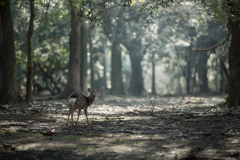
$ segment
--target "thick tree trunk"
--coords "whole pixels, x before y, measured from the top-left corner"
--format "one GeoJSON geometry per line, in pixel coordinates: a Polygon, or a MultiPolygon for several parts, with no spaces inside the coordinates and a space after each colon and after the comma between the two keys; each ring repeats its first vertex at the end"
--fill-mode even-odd
{"type": "Polygon", "coordinates": [[[3,0],[4,4],[5,5],[0,5],[1,22],[2,34],[2,44],[0,58],[1,68],[1,83],[0,98],[0,102],[3,103],[7,103],[11,101],[19,100],[21,99],[18,88],[17,77],[17,69],[15,53],[14,38],[14,34],[12,18],[10,6],[10,1],[8,0],[3,0]]]}
{"type": "Polygon", "coordinates": [[[73,6],[72,5],[71,16],[71,28],[69,46],[70,44],[70,49],[69,66],[67,84],[64,90],[58,97],[59,98],[66,98],[73,92],[77,92],[81,93],[80,83],[79,78],[80,56],[80,26],[77,14],[77,12],[73,6]]]}
{"type": "Polygon", "coordinates": [[[33,70],[33,41],[34,23],[35,16],[34,9],[34,0],[29,0],[30,2],[30,14],[31,12],[30,19],[29,28],[27,36],[28,44],[28,55],[27,72],[27,83],[26,96],[25,101],[29,102],[33,102],[33,70]]]}
{"type": "MultiPolygon", "coordinates": [[[[1,59],[2,49],[3,37],[2,28],[2,24],[1,15],[1,11],[0,13],[0,97],[1,95],[1,61],[2,57],[1,59]]],[[[0,101],[1,103],[1,99],[0,101]]]]}
{"type": "Polygon", "coordinates": [[[111,59],[111,93],[117,95],[125,94],[123,85],[122,70],[122,65],[121,52],[119,44],[115,41],[114,41],[112,45],[112,49],[111,50],[112,54],[111,59]]]}
{"type": "Polygon", "coordinates": [[[141,63],[143,56],[141,55],[136,54],[138,53],[130,53],[131,65],[132,71],[131,78],[130,82],[129,93],[136,96],[142,95],[144,90],[143,81],[142,72],[142,68],[141,63]]]}
{"type": "Polygon", "coordinates": [[[229,19],[232,36],[230,45],[229,50],[229,69],[228,90],[228,94],[226,98],[226,104],[231,105],[239,105],[240,103],[240,61],[240,27],[239,29],[240,24],[240,20],[235,21],[235,22],[230,19],[229,19]]]}
{"type": "Polygon", "coordinates": [[[82,90],[83,93],[87,93],[87,72],[88,68],[87,55],[87,40],[88,36],[87,33],[87,29],[83,26],[81,26],[81,39],[80,43],[81,49],[80,48],[81,52],[80,59],[81,59],[80,68],[80,86],[82,90]]]}

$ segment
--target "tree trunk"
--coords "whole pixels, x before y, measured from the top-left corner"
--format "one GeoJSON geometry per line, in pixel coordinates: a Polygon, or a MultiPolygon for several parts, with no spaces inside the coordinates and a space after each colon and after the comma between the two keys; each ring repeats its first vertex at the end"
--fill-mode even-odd
{"type": "Polygon", "coordinates": [[[152,55],[152,94],[155,95],[156,95],[156,89],[155,86],[156,88],[155,81],[155,62],[154,55],[155,57],[155,53],[153,50],[152,55]]]}
{"type": "Polygon", "coordinates": [[[81,26],[80,29],[81,27],[81,39],[80,44],[81,42],[80,46],[81,46],[80,52],[81,56],[80,54],[81,59],[80,68],[80,86],[82,90],[83,93],[87,93],[87,72],[88,68],[87,55],[87,40],[88,36],[87,34],[87,30],[85,26],[81,26]]]}
{"type": "Polygon", "coordinates": [[[141,63],[143,56],[141,55],[136,54],[138,53],[129,53],[131,61],[131,65],[132,71],[131,78],[130,82],[129,93],[136,96],[142,95],[144,90],[143,81],[142,72],[142,68],[141,63]]]}
{"type": "Polygon", "coordinates": [[[89,42],[89,46],[90,58],[90,69],[91,75],[90,73],[91,83],[91,87],[92,89],[95,88],[94,79],[94,70],[93,57],[94,53],[93,55],[93,48],[92,44],[91,31],[89,31],[89,40],[88,38],[89,42]]]}
{"type": "Polygon", "coordinates": [[[0,57],[1,71],[1,83],[0,98],[0,102],[3,103],[7,103],[11,101],[19,100],[21,99],[20,94],[18,89],[17,76],[17,69],[15,53],[14,38],[14,34],[12,18],[10,5],[10,1],[8,0],[2,0],[4,3],[4,5],[0,5],[1,22],[2,34],[2,40],[1,38],[2,44],[0,57]]]}
{"type": "Polygon", "coordinates": [[[80,83],[79,78],[80,56],[80,24],[77,16],[77,12],[75,8],[72,5],[71,16],[71,28],[69,46],[70,44],[70,49],[69,66],[68,75],[67,84],[64,90],[58,97],[59,98],[66,98],[73,92],[77,92],[81,93],[80,83]]]}
{"type": "Polygon", "coordinates": [[[204,52],[202,53],[198,53],[200,54],[199,57],[198,65],[199,69],[198,72],[199,70],[198,74],[199,72],[200,88],[200,93],[208,93],[209,91],[208,84],[207,69],[207,62],[209,57],[207,53],[208,52],[204,52]]]}
{"type": "Polygon", "coordinates": [[[103,74],[103,85],[104,89],[107,89],[107,77],[106,72],[107,74],[106,67],[107,69],[106,62],[106,54],[104,51],[104,53],[103,57],[104,55],[103,60],[103,67],[104,65],[103,74]]]}
{"type": "Polygon", "coordinates": [[[228,94],[226,98],[226,104],[229,105],[239,105],[240,103],[240,68],[240,44],[240,27],[239,29],[240,24],[240,20],[233,21],[230,19],[229,19],[232,36],[230,45],[229,50],[229,76],[228,83],[228,94]]]}
{"type": "Polygon", "coordinates": [[[112,45],[112,51],[111,49],[112,54],[111,59],[111,93],[116,95],[125,94],[123,85],[122,70],[122,65],[121,52],[120,47],[118,43],[119,42],[114,41],[112,45]]]}
{"type": "Polygon", "coordinates": [[[29,28],[27,36],[28,44],[28,55],[27,72],[27,83],[26,96],[25,101],[29,102],[33,102],[33,70],[33,41],[34,23],[35,16],[34,9],[34,0],[29,0],[30,2],[30,17],[29,28]]]}
{"type": "Polygon", "coordinates": [[[224,61],[220,56],[220,71],[221,75],[220,86],[220,94],[223,93],[227,93],[227,91],[228,85],[227,87],[228,82],[228,78],[229,76],[228,71],[225,65],[224,61]],[[225,77],[227,78],[224,78],[225,77]]]}
{"type": "MultiPolygon", "coordinates": [[[[221,65],[220,66],[219,69],[220,67],[220,83],[219,90],[219,94],[222,94],[224,91],[224,78],[223,69],[221,65]]],[[[220,64],[221,64],[221,58],[220,60],[220,64]]]]}
{"type": "Polygon", "coordinates": [[[229,75],[228,77],[229,74],[228,73],[227,67],[226,67],[223,59],[221,58],[220,57],[220,62],[221,68],[222,68],[227,79],[228,79],[229,75]]]}
{"type": "Polygon", "coordinates": [[[190,93],[190,87],[191,73],[191,69],[190,64],[191,66],[190,62],[191,64],[191,59],[189,60],[187,60],[187,68],[186,81],[186,92],[188,96],[190,93]]]}
{"type": "MultiPolygon", "coordinates": [[[[2,46],[3,41],[3,37],[2,28],[2,24],[1,15],[1,11],[0,13],[0,97],[1,95],[1,63],[2,65],[1,58],[2,60],[1,56],[2,52],[2,48],[3,44],[2,46]]],[[[1,99],[0,101],[1,103],[1,99]]]]}

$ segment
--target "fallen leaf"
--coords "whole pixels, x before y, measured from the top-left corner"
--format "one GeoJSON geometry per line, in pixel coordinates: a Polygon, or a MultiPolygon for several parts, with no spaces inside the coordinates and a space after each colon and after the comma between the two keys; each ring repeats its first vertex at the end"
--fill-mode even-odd
{"type": "Polygon", "coordinates": [[[44,135],[49,136],[53,134],[55,130],[56,129],[51,129],[53,130],[42,131],[41,133],[44,135]]]}

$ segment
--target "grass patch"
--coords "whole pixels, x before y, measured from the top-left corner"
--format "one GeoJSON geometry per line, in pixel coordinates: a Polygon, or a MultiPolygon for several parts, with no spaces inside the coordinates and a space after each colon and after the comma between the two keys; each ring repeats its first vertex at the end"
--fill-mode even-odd
{"type": "Polygon", "coordinates": [[[84,138],[79,136],[73,135],[67,135],[62,138],[67,139],[75,139],[82,140],[84,138]]]}
{"type": "Polygon", "coordinates": [[[11,131],[5,130],[0,129],[0,135],[3,135],[8,134],[12,135],[18,133],[14,130],[9,130],[11,131]]]}
{"type": "Polygon", "coordinates": [[[28,133],[27,132],[26,137],[43,137],[43,134],[35,133],[28,133]]]}
{"type": "Polygon", "coordinates": [[[88,149],[86,150],[90,150],[95,149],[93,147],[89,146],[80,146],[79,148],[84,150],[88,149]]]}
{"type": "Polygon", "coordinates": [[[114,140],[112,141],[120,144],[133,144],[135,142],[123,140],[114,140]]]}

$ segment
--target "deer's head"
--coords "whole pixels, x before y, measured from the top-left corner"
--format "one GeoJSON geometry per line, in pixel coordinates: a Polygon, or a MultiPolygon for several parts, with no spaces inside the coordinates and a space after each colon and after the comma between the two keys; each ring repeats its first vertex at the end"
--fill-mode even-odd
{"type": "Polygon", "coordinates": [[[97,94],[100,90],[101,89],[91,90],[89,87],[88,89],[88,93],[89,91],[90,95],[94,96],[98,95],[97,94]]]}

